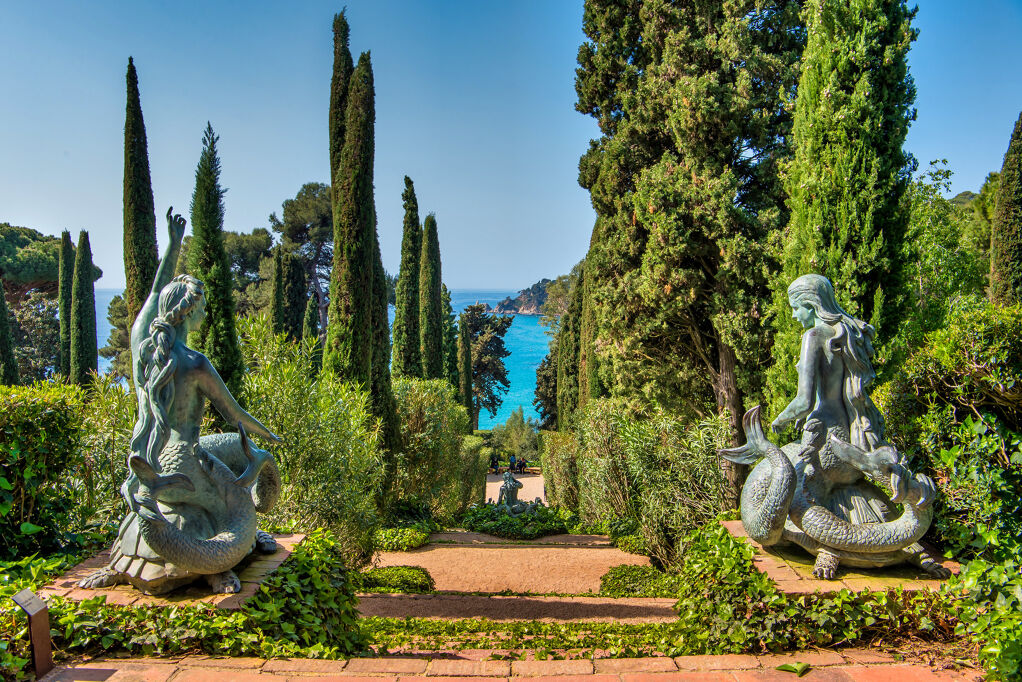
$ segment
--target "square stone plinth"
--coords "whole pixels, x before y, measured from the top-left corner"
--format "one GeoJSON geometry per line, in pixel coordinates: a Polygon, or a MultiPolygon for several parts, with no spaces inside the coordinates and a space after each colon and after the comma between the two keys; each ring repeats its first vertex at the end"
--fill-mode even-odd
{"type": "Polygon", "coordinates": [[[235,570],[241,581],[241,592],[233,594],[212,594],[204,581],[198,580],[192,584],[159,596],[147,596],[128,584],[99,589],[83,589],[78,587],[79,581],[109,562],[109,554],[106,550],[82,562],[39,591],[41,597],[59,596],[77,601],[81,601],[99,596],[105,596],[108,604],[127,606],[185,606],[199,604],[208,604],[222,609],[237,610],[257,592],[261,583],[288,558],[293,550],[306,536],[299,534],[274,534],[279,549],[272,555],[253,555],[243,561],[235,570]]]}
{"type": "MultiPolygon", "coordinates": [[[[748,537],[741,520],[721,522],[732,536],[753,546],[756,553],[753,561],[756,569],[773,580],[780,591],[790,595],[798,595],[818,593],[831,594],[846,588],[853,592],[878,591],[899,588],[907,592],[938,591],[942,581],[933,578],[917,567],[908,564],[878,569],[864,569],[839,566],[836,580],[818,580],[812,574],[815,557],[795,545],[766,548],[748,537]]],[[[959,571],[959,564],[946,559],[942,564],[956,575],[959,571]]]]}

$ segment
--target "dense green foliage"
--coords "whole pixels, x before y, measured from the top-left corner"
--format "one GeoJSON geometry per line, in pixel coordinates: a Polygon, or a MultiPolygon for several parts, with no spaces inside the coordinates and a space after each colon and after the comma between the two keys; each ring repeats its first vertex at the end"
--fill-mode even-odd
{"type": "Polygon", "coordinates": [[[891,338],[906,304],[903,248],[907,245],[908,206],[904,199],[916,161],[902,148],[910,124],[914,119],[915,86],[908,72],[907,54],[917,32],[910,26],[915,13],[903,0],[871,0],[853,5],[829,0],[807,2],[804,15],[810,33],[802,62],[791,142],[793,157],[785,167],[784,184],[791,216],[780,247],[783,273],[774,280],[773,316],[776,333],[772,366],[768,375],[770,403],[776,413],[796,391],[796,361],[801,328],[791,317],[786,287],[801,274],[816,273],[830,278],[843,309],[875,326],[879,338],[891,338]]]}
{"type": "Polygon", "coordinates": [[[504,360],[511,353],[505,347],[504,336],[514,320],[514,316],[500,316],[487,313],[483,304],[474,304],[466,307],[461,320],[460,333],[465,334],[469,342],[472,365],[472,376],[473,402],[471,414],[472,427],[477,429],[480,410],[485,409],[493,418],[503,400],[502,394],[507,394],[510,385],[504,360]]]}
{"type": "Polygon", "coordinates": [[[543,431],[541,441],[543,470],[547,501],[550,505],[570,509],[578,509],[579,492],[578,487],[578,442],[574,433],[543,431]]]}
{"type": "Polygon", "coordinates": [[[217,150],[218,137],[208,122],[203,137],[203,145],[195,173],[195,184],[190,207],[192,233],[188,257],[188,273],[202,281],[205,285],[206,317],[199,330],[193,333],[188,344],[205,355],[233,395],[239,396],[245,368],[236,330],[236,314],[230,261],[225,247],[224,232],[224,192],[220,184],[221,164],[217,150]]]}
{"type": "Polygon", "coordinates": [[[514,455],[518,461],[525,459],[535,464],[539,458],[539,440],[537,430],[537,424],[531,419],[524,418],[524,408],[519,405],[511,414],[503,425],[496,425],[491,431],[491,442],[498,455],[503,461],[514,455]]]}
{"type": "Polygon", "coordinates": [[[993,301],[1006,304],[1016,304],[1022,302],[1022,113],[1015,124],[999,177],[995,206],[991,228],[990,255],[990,294],[993,301]]]}
{"type": "Polygon", "coordinates": [[[466,315],[462,313],[459,318],[458,333],[458,365],[459,387],[459,399],[470,418],[469,423],[466,428],[471,430],[475,413],[473,409],[473,384],[471,344],[470,335],[467,329],[466,315]]]}
{"type": "Polygon", "coordinates": [[[435,591],[435,582],[426,569],[418,566],[388,566],[372,568],[356,576],[357,589],[361,592],[407,593],[429,593],[435,591]]]}
{"type": "MultiPolygon", "coordinates": [[[[391,359],[390,327],[388,321],[388,278],[383,268],[377,234],[374,226],[372,237],[374,259],[372,263],[373,273],[371,306],[372,338],[373,347],[372,352],[371,381],[369,386],[372,413],[380,420],[381,440],[385,458],[385,467],[388,477],[393,474],[397,454],[403,447],[402,433],[393,391],[390,367],[391,359]]],[[[388,480],[384,487],[385,491],[389,489],[392,481],[388,480]]]]}
{"type": "Polygon", "coordinates": [[[467,430],[468,416],[458,401],[453,387],[444,379],[425,380],[403,377],[394,381],[394,390],[405,448],[398,459],[394,493],[395,501],[407,506],[429,509],[432,517],[444,523],[451,522],[471,504],[481,502],[484,496],[486,463],[479,451],[462,449],[462,440],[467,430]]]}
{"type": "Polygon", "coordinates": [[[328,322],[323,367],[347,380],[369,386],[372,376],[373,340],[373,304],[375,213],[373,190],[374,131],[375,113],[373,75],[369,53],[363,53],[351,75],[345,118],[345,140],[333,180],[333,200],[334,250],[330,286],[328,322]]]}
{"type": "Polygon", "coordinates": [[[329,114],[329,153],[331,182],[336,183],[337,174],[343,163],[342,156],[344,146],[346,142],[348,105],[350,81],[353,75],[354,65],[349,45],[350,28],[345,15],[345,9],[334,15],[332,28],[334,57],[331,80],[329,114]]]}
{"type": "Polygon", "coordinates": [[[966,565],[960,575],[948,588],[949,592],[963,597],[955,603],[959,620],[955,631],[956,635],[968,635],[980,645],[980,659],[992,679],[1015,680],[1022,672],[1022,566],[1016,561],[993,563],[977,560],[966,565]]]}
{"type": "Polygon", "coordinates": [[[270,312],[271,328],[274,334],[278,334],[285,333],[284,324],[284,308],[285,304],[284,295],[284,284],[282,254],[282,250],[278,248],[274,250],[273,263],[272,291],[270,307],[270,312]]]}
{"type": "Polygon", "coordinates": [[[330,372],[315,373],[316,340],[307,338],[298,343],[290,343],[285,336],[271,334],[267,317],[242,320],[241,329],[249,372],[244,377],[243,395],[254,416],[285,441],[266,445],[277,459],[283,480],[281,499],[268,516],[276,525],[302,531],[325,525],[335,531],[347,567],[360,568],[370,559],[373,548],[373,535],[379,524],[374,499],[382,483],[382,461],[378,447],[380,435],[373,425],[367,392],[342,381],[330,372]]]}
{"type": "Polygon", "coordinates": [[[129,57],[126,78],[127,89],[124,134],[123,209],[123,254],[126,283],[124,298],[126,303],[127,318],[133,321],[147,298],[156,273],[158,262],[156,235],[156,219],[149,164],[146,133],[140,101],[137,75],[133,60],[129,57]]]}
{"type": "Polygon", "coordinates": [[[58,296],[60,333],[59,371],[62,376],[67,377],[70,369],[71,302],[72,298],[74,263],[74,252],[69,231],[64,230],[61,235],[58,256],[59,265],[58,284],[58,296]]]}
{"type": "Polygon", "coordinates": [[[557,336],[551,339],[548,352],[541,361],[536,370],[536,387],[533,400],[533,405],[539,416],[539,428],[544,429],[557,428],[557,380],[558,368],[557,364],[558,354],[557,336]]]}
{"type": "Polygon", "coordinates": [[[568,533],[568,526],[566,521],[554,507],[538,506],[535,511],[514,516],[508,513],[503,507],[488,503],[470,508],[461,519],[461,523],[464,528],[471,531],[488,534],[503,538],[518,540],[530,540],[549,535],[568,533]]]}
{"type": "Polygon", "coordinates": [[[441,264],[437,225],[435,215],[431,213],[425,218],[422,234],[419,277],[419,307],[420,349],[423,377],[429,379],[444,378],[444,350],[441,264]]]}
{"type": "Polygon", "coordinates": [[[963,245],[977,257],[980,271],[986,276],[990,271],[990,245],[999,181],[999,172],[992,172],[987,174],[979,192],[966,202],[964,207],[968,213],[967,223],[963,226],[963,245]]]}
{"type": "Polygon", "coordinates": [[[566,310],[560,322],[556,343],[557,357],[556,368],[557,376],[556,381],[557,423],[559,430],[565,431],[570,427],[580,400],[580,382],[581,360],[580,352],[581,334],[581,321],[583,302],[585,266],[583,261],[574,285],[571,289],[566,310]]]}
{"type": "Polygon", "coordinates": [[[374,543],[377,550],[390,552],[399,551],[408,551],[423,546],[429,542],[429,532],[413,527],[399,527],[395,528],[379,528],[374,535],[374,543]]]}
{"type": "Polygon", "coordinates": [[[3,282],[0,278],[0,384],[7,385],[14,385],[20,382],[17,360],[15,354],[14,340],[11,328],[10,316],[6,301],[6,297],[2,288],[3,282]]]}
{"type": "Polygon", "coordinates": [[[70,382],[82,385],[88,381],[90,373],[96,373],[98,366],[98,354],[94,282],[92,257],[88,234],[86,231],[81,231],[75,255],[74,272],[72,285],[70,327],[70,353],[68,378],[70,382]]]}
{"type": "Polygon", "coordinates": [[[450,293],[446,286],[442,284],[441,291],[441,307],[443,315],[442,334],[443,340],[444,376],[456,391],[460,391],[459,351],[458,346],[459,328],[452,306],[450,293]]]}
{"type": "Polygon", "coordinates": [[[22,299],[34,289],[51,294],[56,290],[59,266],[58,262],[59,240],[29,228],[13,226],[5,222],[0,222],[0,276],[3,280],[9,304],[13,307],[17,307],[22,299]]]}
{"type": "Polygon", "coordinates": [[[675,574],[665,573],[650,566],[624,564],[610,568],[600,579],[600,596],[620,598],[637,597],[650,597],[667,598],[676,596],[681,586],[681,579],[675,574]]]}
{"type": "Polygon", "coordinates": [[[420,350],[419,312],[419,290],[420,258],[422,246],[422,228],[419,222],[418,205],[412,180],[406,175],[404,179],[405,188],[402,194],[404,213],[400,268],[396,288],[395,315],[393,325],[393,359],[391,369],[394,376],[423,377],[420,350]]]}
{"type": "Polygon", "coordinates": [[[0,387],[0,558],[5,559],[27,556],[35,552],[52,552],[71,539],[69,519],[75,500],[63,483],[65,472],[73,472],[81,463],[80,447],[82,418],[81,411],[82,395],[76,387],[43,384],[23,387],[0,387]]]}
{"type": "Polygon", "coordinates": [[[107,320],[111,328],[106,345],[100,348],[98,352],[99,356],[110,359],[111,363],[109,371],[119,378],[131,379],[130,328],[127,306],[123,295],[117,295],[112,298],[107,308],[107,320]]]}
{"type": "Polygon", "coordinates": [[[283,330],[291,340],[296,341],[302,338],[304,319],[309,298],[306,274],[301,258],[293,253],[288,253],[283,256],[283,330]]]}
{"type": "MultiPolygon", "coordinates": [[[[297,546],[285,563],[266,579],[261,588],[239,611],[218,609],[210,605],[132,608],[106,604],[104,595],[78,602],[55,597],[49,603],[53,642],[59,656],[115,654],[146,656],[199,652],[220,656],[343,658],[362,652],[366,646],[358,622],[355,573],[345,569],[336,535],[318,529],[297,546]]],[[[0,566],[0,640],[9,645],[0,650],[0,676],[24,675],[29,657],[29,640],[19,610],[7,597],[25,586],[35,590],[46,582],[46,571],[62,571],[61,561],[43,563],[23,561],[14,566],[0,566]]]]}
{"type": "Polygon", "coordinates": [[[282,245],[287,252],[297,255],[301,259],[309,285],[316,296],[319,316],[318,328],[322,330],[326,328],[327,305],[325,291],[333,261],[334,244],[333,223],[330,186],[320,183],[305,183],[293,199],[287,199],[282,204],[282,219],[274,213],[269,218],[271,228],[281,236],[282,245]]]}
{"type": "Polygon", "coordinates": [[[58,301],[39,292],[32,292],[19,307],[11,311],[13,325],[11,329],[14,345],[14,352],[20,380],[26,383],[48,379],[56,375],[59,359],[59,334],[58,301]]]}

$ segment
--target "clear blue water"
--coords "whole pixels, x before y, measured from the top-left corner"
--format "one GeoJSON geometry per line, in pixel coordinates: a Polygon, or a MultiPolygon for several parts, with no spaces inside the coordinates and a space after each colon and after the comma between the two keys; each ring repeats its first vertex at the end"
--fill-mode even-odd
{"type": "MultiPolygon", "coordinates": [[[[492,419],[485,410],[480,416],[480,428],[485,429],[505,422],[513,410],[521,406],[526,417],[539,419],[533,405],[537,368],[547,352],[548,340],[537,316],[517,315],[505,337],[505,344],[511,355],[505,359],[510,385],[509,391],[496,415],[492,419]]],[[[466,306],[476,303],[486,303],[494,305],[508,296],[516,296],[517,292],[502,290],[451,290],[452,306],[456,314],[460,314],[466,306]]],[[[114,289],[100,289],[96,288],[97,336],[100,347],[105,346],[111,330],[107,317],[107,311],[110,301],[122,291],[114,289]]],[[[100,372],[109,371],[110,362],[100,356],[99,366],[100,372]]],[[[393,306],[389,317],[393,322],[393,306]]]]}

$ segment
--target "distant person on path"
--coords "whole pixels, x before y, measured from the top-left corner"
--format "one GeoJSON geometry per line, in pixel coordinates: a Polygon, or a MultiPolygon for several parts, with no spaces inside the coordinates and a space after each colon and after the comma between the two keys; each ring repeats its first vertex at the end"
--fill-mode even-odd
{"type": "Polygon", "coordinates": [[[517,471],[516,466],[517,468],[517,463],[516,456],[512,453],[509,460],[509,471],[513,472],[517,471]]]}
{"type": "Polygon", "coordinates": [[[499,473],[499,459],[496,453],[492,453],[490,459],[489,464],[489,468],[493,471],[494,475],[499,473]]]}

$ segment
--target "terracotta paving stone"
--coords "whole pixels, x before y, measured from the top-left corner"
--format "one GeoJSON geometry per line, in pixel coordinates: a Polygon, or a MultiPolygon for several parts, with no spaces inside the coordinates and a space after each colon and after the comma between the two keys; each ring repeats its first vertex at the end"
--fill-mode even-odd
{"type": "MultiPolygon", "coordinates": [[[[619,676],[615,675],[594,675],[590,674],[576,675],[570,674],[562,675],[556,674],[550,674],[534,676],[529,677],[530,682],[620,682],[619,676]]],[[[511,678],[512,682],[515,678],[511,678]]]]}
{"type": "Polygon", "coordinates": [[[648,658],[618,658],[598,659],[594,663],[596,674],[651,673],[673,672],[679,669],[672,658],[664,657],[650,657],[648,658]]]}
{"type": "Polygon", "coordinates": [[[261,670],[265,672],[282,674],[295,672],[306,673],[332,674],[339,673],[345,668],[347,661],[343,660],[308,659],[299,658],[295,659],[274,659],[266,661],[261,670]]]}
{"type": "Polygon", "coordinates": [[[510,661],[488,660],[442,659],[436,659],[431,661],[427,670],[427,676],[462,677],[475,677],[480,676],[505,678],[510,675],[511,665],[510,661]]]}
{"type": "Polygon", "coordinates": [[[256,671],[241,671],[233,669],[229,670],[206,668],[183,668],[173,678],[173,682],[269,682],[275,679],[284,680],[287,678],[270,675],[263,675],[256,671]]]}
{"type": "MultiPolygon", "coordinates": [[[[495,676],[488,677],[468,676],[452,676],[441,678],[446,682],[507,682],[508,678],[495,676]]],[[[402,676],[398,678],[398,682],[437,682],[438,678],[434,677],[410,676],[402,676]]]]}
{"type": "Polygon", "coordinates": [[[683,672],[653,673],[629,673],[620,675],[622,682],[734,682],[734,677],[730,672],[718,671],[681,671],[683,672]]]}
{"type": "Polygon", "coordinates": [[[232,669],[258,669],[262,667],[266,660],[254,657],[212,657],[204,655],[191,655],[182,659],[179,664],[182,667],[198,667],[232,669]]]}
{"type": "Polygon", "coordinates": [[[983,675],[974,671],[968,673],[946,670],[934,670],[925,665],[911,664],[899,664],[897,665],[885,665],[873,667],[861,666],[847,666],[841,669],[857,682],[931,682],[949,680],[983,680],[983,675]]]}
{"type": "Polygon", "coordinates": [[[761,666],[765,668],[773,668],[784,663],[803,662],[815,667],[841,665],[846,662],[838,652],[827,650],[807,650],[780,654],[758,655],[761,666]]]}
{"type": "Polygon", "coordinates": [[[358,658],[349,660],[344,672],[352,674],[382,674],[405,675],[425,675],[428,660],[420,658],[402,658],[382,657],[380,658],[358,658]]]}
{"type": "MultiPolygon", "coordinates": [[[[351,675],[346,673],[342,673],[337,675],[321,676],[313,677],[319,682],[397,682],[397,677],[392,675],[390,676],[363,676],[351,675]]],[[[291,680],[298,680],[303,678],[296,677],[292,677],[291,680]]]]}
{"type": "Polygon", "coordinates": [[[577,659],[575,660],[548,660],[516,661],[512,662],[511,671],[512,676],[552,676],[575,675],[584,675],[593,680],[592,675],[594,671],[593,661],[577,659]]]}
{"type": "Polygon", "coordinates": [[[674,661],[680,670],[698,671],[707,670],[732,670],[755,669],[759,667],[760,663],[756,656],[740,654],[729,654],[727,655],[698,655],[675,657],[674,661]]]}
{"type": "Polygon", "coordinates": [[[897,659],[892,655],[886,652],[880,650],[863,648],[849,648],[837,650],[848,662],[858,664],[877,664],[898,663],[897,659]]]}
{"type": "MultiPolygon", "coordinates": [[[[737,671],[731,672],[737,682],[792,682],[796,680],[804,680],[808,682],[858,682],[857,678],[851,676],[842,669],[831,667],[811,669],[801,677],[796,677],[793,673],[771,669],[737,671]]],[[[896,682],[905,682],[901,679],[896,682]]]]}

